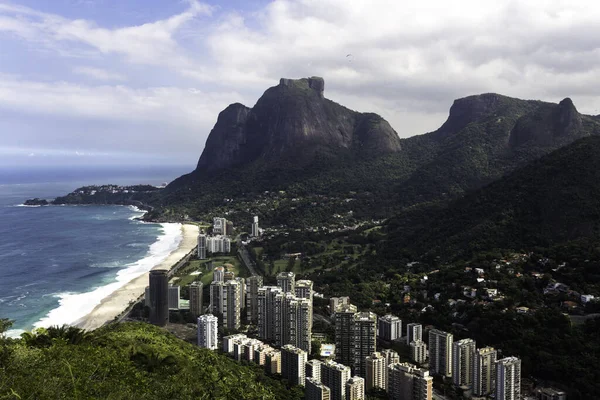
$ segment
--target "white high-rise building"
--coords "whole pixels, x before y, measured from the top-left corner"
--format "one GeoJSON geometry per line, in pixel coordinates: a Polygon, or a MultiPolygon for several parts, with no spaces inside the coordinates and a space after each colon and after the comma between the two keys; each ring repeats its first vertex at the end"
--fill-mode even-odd
{"type": "Polygon", "coordinates": [[[380,352],[375,352],[366,358],[366,377],[365,382],[366,390],[369,391],[375,389],[379,389],[386,390],[386,372],[387,368],[386,359],[380,352]]]}
{"type": "Polygon", "coordinates": [[[213,282],[224,282],[225,272],[226,272],[224,267],[222,266],[218,266],[220,267],[215,267],[213,270],[213,282]]]}
{"type": "Polygon", "coordinates": [[[226,232],[227,220],[224,218],[215,217],[213,220],[213,234],[216,235],[226,235],[226,232]]]}
{"type": "Polygon", "coordinates": [[[496,361],[496,383],[495,400],[521,400],[521,360],[516,357],[508,357],[496,361]]]}
{"type": "Polygon", "coordinates": [[[281,365],[281,371],[282,377],[292,384],[297,385],[304,386],[306,377],[305,370],[305,365],[307,361],[307,353],[304,351],[292,345],[286,345],[281,348],[281,356],[282,360],[281,365]]]}
{"type": "Polygon", "coordinates": [[[474,361],[476,349],[476,342],[472,339],[463,339],[453,343],[452,358],[452,363],[453,367],[452,369],[454,385],[461,387],[471,387],[473,383],[474,365],[474,361]]]}
{"type": "Polygon", "coordinates": [[[406,344],[409,345],[413,341],[418,341],[422,340],[422,325],[417,323],[411,323],[406,325],[406,344]]]}
{"type": "Polygon", "coordinates": [[[231,335],[223,337],[222,342],[222,348],[223,352],[230,354],[228,355],[233,355],[234,351],[234,343],[241,340],[247,339],[247,336],[244,334],[233,334],[235,335],[231,335]]]}
{"type": "Polygon", "coordinates": [[[277,276],[277,286],[281,287],[283,292],[290,293],[295,293],[295,274],[292,272],[280,272],[277,276]]]}
{"type": "Polygon", "coordinates": [[[168,308],[171,310],[179,310],[180,308],[180,287],[178,286],[169,286],[168,289],[168,308]]]}
{"type": "Polygon", "coordinates": [[[240,277],[235,277],[234,280],[236,280],[239,284],[240,289],[239,293],[240,301],[239,299],[240,306],[240,310],[244,310],[244,309],[246,305],[246,299],[247,293],[245,279],[240,277]]]}
{"type": "Polygon", "coordinates": [[[438,374],[448,378],[452,377],[453,372],[452,369],[452,351],[453,335],[447,332],[435,329],[432,329],[429,333],[429,369],[432,374],[438,374]]]}
{"type": "Polygon", "coordinates": [[[386,390],[387,391],[389,379],[389,366],[393,364],[401,362],[400,361],[399,355],[396,351],[389,349],[385,349],[380,352],[381,354],[385,359],[385,383],[384,390],[386,390]]]}
{"type": "Polygon", "coordinates": [[[217,253],[231,253],[231,240],[225,236],[219,235],[217,236],[207,238],[206,248],[208,253],[212,254],[217,253]]]}
{"type": "Polygon", "coordinates": [[[190,284],[189,289],[190,311],[193,315],[197,317],[203,313],[203,286],[202,282],[197,281],[190,284]]]}
{"type": "Polygon", "coordinates": [[[197,249],[198,259],[203,260],[207,258],[207,237],[204,233],[200,233],[198,237],[197,245],[197,249]]]}
{"type": "Polygon", "coordinates": [[[241,324],[241,314],[240,291],[240,286],[239,282],[235,280],[224,282],[223,287],[223,324],[227,329],[236,330],[240,328],[241,324]]]}
{"type": "Polygon", "coordinates": [[[331,390],[331,400],[346,400],[346,383],[351,379],[351,372],[350,367],[337,363],[331,360],[326,360],[321,367],[321,382],[331,390]]]}
{"type": "Polygon", "coordinates": [[[427,345],[421,340],[417,341],[410,342],[410,360],[418,364],[422,364],[426,361],[427,357],[427,345]]]}
{"type": "Polygon", "coordinates": [[[365,400],[365,380],[360,377],[354,376],[347,381],[346,386],[346,400],[365,400]]]}
{"type": "Polygon", "coordinates": [[[432,400],[433,392],[433,379],[427,370],[421,369],[409,363],[398,363],[388,366],[389,372],[388,393],[391,400],[432,400]]]}
{"type": "Polygon", "coordinates": [[[251,229],[251,235],[252,237],[256,237],[260,236],[258,216],[254,216],[253,219],[253,221],[251,229]]]}
{"type": "Polygon", "coordinates": [[[197,336],[198,346],[212,350],[216,350],[218,345],[218,318],[212,315],[209,314],[198,317],[197,322],[198,329],[197,336]]]}
{"type": "Polygon", "coordinates": [[[390,342],[400,338],[402,335],[402,321],[397,317],[393,315],[389,314],[378,318],[378,337],[383,340],[390,342]]]}
{"type": "Polygon", "coordinates": [[[306,362],[306,377],[315,379],[315,380],[320,382],[321,378],[321,366],[322,362],[316,359],[312,359],[306,362]]]}
{"type": "Polygon", "coordinates": [[[313,298],[313,281],[309,280],[299,280],[295,282],[295,296],[299,298],[303,298],[308,299],[312,302],[313,298]]]}
{"type": "Polygon", "coordinates": [[[474,360],[473,389],[474,396],[486,396],[492,393],[494,386],[496,371],[497,352],[494,348],[486,347],[487,348],[477,349],[475,353],[474,360]]]}

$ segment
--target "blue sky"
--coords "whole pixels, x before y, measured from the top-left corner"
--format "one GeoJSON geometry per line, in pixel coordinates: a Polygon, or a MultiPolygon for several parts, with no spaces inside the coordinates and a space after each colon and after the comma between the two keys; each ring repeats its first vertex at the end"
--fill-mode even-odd
{"type": "Polygon", "coordinates": [[[219,112],[234,101],[252,106],[264,91],[283,77],[324,76],[326,83],[325,96],[356,110],[376,112],[387,118],[402,138],[436,129],[443,122],[454,99],[483,92],[496,92],[517,97],[557,102],[570,96],[580,111],[600,115],[600,45],[596,38],[600,36],[600,7],[593,1],[542,0],[485,2],[470,0],[451,1],[431,0],[410,3],[387,0],[247,0],[201,2],[193,0],[0,0],[0,165],[87,165],[125,163],[148,165],[194,165],[219,112]]]}

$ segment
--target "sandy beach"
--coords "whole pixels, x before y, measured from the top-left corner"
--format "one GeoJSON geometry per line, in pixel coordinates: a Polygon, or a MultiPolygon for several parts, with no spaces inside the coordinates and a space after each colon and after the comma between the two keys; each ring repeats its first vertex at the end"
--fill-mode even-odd
{"type": "MultiPolygon", "coordinates": [[[[99,328],[107,322],[111,321],[129,306],[130,301],[134,301],[144,294],[145,288],[148,284],[149,280],[149,272],[147,272],[129,282],[108,296],[87,315],[72,325],[88,330],[93,330],[99,328]]],[[[182,225],[182,239],[177,249],[170,253],[165,260],[151,269],[169,269],[196,247],[199,230],[196,225],[182,225]]]]}

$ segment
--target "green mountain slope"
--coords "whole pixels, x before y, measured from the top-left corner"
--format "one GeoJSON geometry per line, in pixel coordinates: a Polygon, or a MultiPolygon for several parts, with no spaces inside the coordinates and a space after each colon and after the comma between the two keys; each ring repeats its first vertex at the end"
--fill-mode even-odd
{"type": "Polygon", "coordinates": [[[394,248],[403,247],[410,249],[415,254],[429,254],[448,257],[497,248],[518,250],[539,246],[545,247],[581,238],[597,238],[600,231],[600,137],[589,137],[578,141],[538,160],[515,172],[440,209],[416,210],[406,212],[391,220],[388,227],[390,233],[389,242],[394,248]]]}
{"type": "Polygon", "coordinates": [[[147,324],[137,323],[113,324],[86,335],[73,334],[70,330],[62,332],[60,328],[54,330],[53,334],[29,335],[28,340],[11,341],[0,337],[0,398],[15,399],[227,399],[300,399],[303,395],[294,389],[288,390],[277,380],[264,376],[258,367],[242,366],[225,356],[195,346],[180,340],[162,330],[147,324]]]}

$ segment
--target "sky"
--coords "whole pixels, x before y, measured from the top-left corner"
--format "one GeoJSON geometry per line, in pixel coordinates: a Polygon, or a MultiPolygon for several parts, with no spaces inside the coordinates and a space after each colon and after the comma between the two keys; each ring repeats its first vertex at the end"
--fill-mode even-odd
{"type": "Polygon", "coordinates": [[[486,92],[556,102],[570,96],[581,113],[600,114],[600,3],[584,0],[497,0],[493,2],[465,0],[421,0],[413,3],[394,0],[238,0],[201,2],[193,0],[0,0],[0,166],[133,164],[140,165],[195,165],[220,111],[235,101],[252,107],[266,89],[277,84],[280,78],[324,77],[326,97],[358,111],[379,113],[390,122],[401,138],[436,130],[443,122],[454,99],[486,92]]]}

